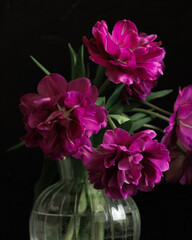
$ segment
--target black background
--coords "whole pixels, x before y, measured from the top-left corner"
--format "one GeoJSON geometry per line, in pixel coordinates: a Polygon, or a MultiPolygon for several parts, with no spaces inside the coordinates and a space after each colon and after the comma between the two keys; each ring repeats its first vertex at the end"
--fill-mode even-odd
{"type": "MultiPolygon", "coordinates": [[[[100,0],[95,1],[85,0],[56,0],[52,1],[24,0],[0,1],[0,72],[1,92],[0,96],[1,156],[1,201],[1,218],[2,222],[1,239],[9,240],[11,239],[28,240],[28,221],[33,199],[33,188],[40,174],[42,161],[42,152],[38,149],[30,149],[22,148],[14,152],[6,153],[6,149],[18,142],[21,136],[25,134],[18,107],[20,95],[30,92],[35,92],[37,84],[44,75],[29,58],[31,54],[42,63],[50,72],[58,72],[70,80],[70,63],[67,45],[70,42],[76,51],[82,44],[82,36],[91,37],[91,30],[96,21],[105,19],[111,32],[114,23],[121,19],[128,19],[134,22],[140,31],[150,34],[154,33],[158,34],[158,40],[161,40],[166,51],[164,76],[160,77],[156,90],[167,89],[175,89],[170,96],[156,102],[160,106],[172,111],[174,101],[177,95],[179,86],[183,87],[191,83],[192,55],[192,2],[188,0],[164,0],[160,1],[144,0],[124,0],[118,1],[112,0],[108,1],[100,0]]],[[[192,239],[192,188],[184,186],[167,184],[164,180],[149,193],[138,193],[134,198],[140,210],[142,223],[141,240],[168,240],[177,239],[188,240],[192,239]]]]}

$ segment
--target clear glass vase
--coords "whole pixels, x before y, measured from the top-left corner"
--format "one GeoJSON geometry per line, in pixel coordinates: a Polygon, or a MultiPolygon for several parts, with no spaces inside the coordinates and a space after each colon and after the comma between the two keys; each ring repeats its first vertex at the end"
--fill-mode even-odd
{"type": "Polygon", "coordinates": [[[86,171],[80,160],[69,158],[59,162],[60,181],[59,181],[42,192],[35,203],[30,216],[30,239],[33,240],[105,240],[138,240],[140,237],[140,215],[136,204],[132,198],[117,200],[111,199],[104,195],[103,191],[94,189],[92,185],[87,180],[86,171]]]}

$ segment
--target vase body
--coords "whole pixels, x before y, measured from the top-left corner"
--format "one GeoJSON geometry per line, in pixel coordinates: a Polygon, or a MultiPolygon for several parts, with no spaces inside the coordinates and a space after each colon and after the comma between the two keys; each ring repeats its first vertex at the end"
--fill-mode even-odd
{"type": "Polygon", "coordinates": [[[95,190],[91,184],[87,181],[82,172],[85,171],[84,166],[76,159],[67,159],[60,162],[59,166],[62,179],[42,192],[36,201],[32,210],[30,218],[30,239],[33,240],[105,240],[139,240],[140,236],[140,217],[138,208],[134,201],[130,196],[128,199],[114,200],[109,198],[100,190],[95,190]]]}

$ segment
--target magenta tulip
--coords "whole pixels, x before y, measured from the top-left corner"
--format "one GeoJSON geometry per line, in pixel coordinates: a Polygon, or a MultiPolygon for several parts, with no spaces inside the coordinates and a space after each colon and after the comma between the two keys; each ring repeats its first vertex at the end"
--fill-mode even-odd
{"type": "Polygon", "coordinates": [[[169,120],[169,126],[163,131],[165,131],[165,135],[162,140],[163,143],[170,149],[174,148],[176,144],[177,141],[179,141],[183,144],[186,149],[190,151],[192,146],[192,85],[189,85],[182,90],[179,87],[179,94],[175,102],[174,107],[174,112],[171,116],[169,120]]]}
{"type": "Polygon", "coordinates": [[[168,170],[170,158],[169,157],[169,152],[166,148],[165,145],[153,139],[156,135],[155,131],[149,130],[136,133],[131,136],[125,130],[118,128],[114,130],[107,130],[104,136],[103,143],[99,146],[99,150],[94,149],[93,147],[85,146],[80,149],[82,155],[81,157],[83,162],[87,169],[89,175],[89,179],[96,189],[105,189],[105,194],[114,199],[127,198],[128,196],[135,195],[138,190],[145,191],[150,191],[154,186],[160,182],[163,175],[162,172],[168,170]]]}
{"type": "Polygon", "coordinates": [[[20,109],[24,116],[23,119],[27,133],[23,138],[27,147],[31,147],[40,146],[46,156],[52,159],[57,160],[63,159],[63,157],[75,154],[80,146],[85,144],[90,146],[91,144],[89,138],[92,134],[96,134],[101,128],[107,126],[107,119],[106,121],[107,112],[104,107],[96,105],[95,103],[97,99],[97,91],[96,87],[92,86],[89,79],[85,78],[78,78],[68,83],[60,74],[51,74],[46,76],[39,82],[37,90],[39,94],[30,93],[21,97],[20,109]]]}
{"type": "Polygon", "coordinates": [[[126,83],[126,90],[129,95],[143,99],[149,94],[151,90],[156,84],[158,76],[163,74],[163,69],[164,65],[163,60],[165,53],[164,49],[160,47],[161,42],[153,42],[158,37],[154,34],[150,35],[143,33],[139,33],[134,23],[128,20],[121,20],[116,23],[111,34],[108,31],[107,23],[103,20],[95,24],[92,31],[94,38],[88,40],[84,35],[83,42],[87,47],[90,54],[90,59],[96,63],[105,67],[106,67],[106,75],[108,76],[109,80],[117,84],[121,82],[126,83]]]}

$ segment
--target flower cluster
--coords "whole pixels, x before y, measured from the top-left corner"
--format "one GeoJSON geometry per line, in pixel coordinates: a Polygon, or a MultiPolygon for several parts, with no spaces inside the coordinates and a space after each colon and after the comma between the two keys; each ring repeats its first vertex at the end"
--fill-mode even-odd
{"type": "Polygon", "coordinates": [[[77,151],[79,146],[91,144],[89,138],[93,134],[97,133],[101,127],[105,127],[107,124],[106,118],[107,112],[104,107],[96,105],[95,103],[97,99],[97,91],[96,87],[92,86],[89,79],[85,78],[81,78],[73,80],[68,83],[60,74],[51,74],[43,78],[38,85],[38,94],[27,94],[21,97],[20,109],[24,116],[23,120],[27,133],[24,138],[26,146],[31,147],[40,146],[46,156],[52,159],[61,160],[65,156],[74,155],[77,151]]]}
{"type": "Polygon", "coordinates": [[[92,31],[94,38],[89,40],[85,36],[83,39],[84,44],[88,47],[89,52],[91,55],[91,60],[105,67],[106,67],[106,75],[108,76],[109,80],[117,84],[121,82],[126,84],[125,88],[129,95],[143,99],[149,94],[152,88],[156,86],[156,81],[160,74],[163,74],[162,70],[164,65],[163,60],[165,53],[164,49],[159,47],[162,43],[153,41],[158,37],[154,34],[148,35],[144,33],[139,33],[135,24],[128,20],[124,20],[116,22],[111,35],[108,31],[107,25],[105,21],[97,22],[92,31]]]}
{"type": "Polygon", "coordinates": [[[169,157],[169,153],[164,144],[160,143],[153,139],[156,135],[154,131],[150,130],[143,131],[136,133],[131,136],[124,130],[120,128],[116,128],[115,130],[107,130],[104,136],[103,143],[99,147],[99,151],[91,147],[85,146],[81,148],[83,162],[87,167],[89,174],[89,179],[96,189],[105,189],[106,194],[114,199],[118,199],[123,197],[127,198],[129,196],[136,194],[137,190],[146,191],[150,191],[156,184],[160,182],[162,176],[163,176],[162,172],[168,170],[170,158],[169,157]]]}
{"type": "MultiPolygon", "coordinates": [[[[93,38],[89,40],[84,36],[82,41],[87,48],[92,61],[99,65],[94,81],[90,80],[85,70],[82,49],[77,54],[70,45],[69,49],[72,57],[72,71],[71,75],[73,79],[68,83],[64,77],[56,73],[50,74],[46,71],[47,75],[39,82],[36,93],[30,93],[21,97],[20,109],[23,115],[23,121],[27,133],[22,139],[27,147],[34,147],[39,146],[47,157],[53,160],[61,160],[68,156],[72,156],[81,160],[86,167],[90,181],[96,189],[104,189],[106,195],[115,199],[124,198],[136,194],[138,190],[143,191],[149,191],[160,182],[165,172],[165,179],[169,182],[179,182],[183,184],[192,184],[192,85],[185,87],[183,90],[179,89],[179,94],[175,102],[173,114],[153,105],[149,101],[169,94],[170,90],[151,92],[156,85],[158,77],[163,74],[165,50],[161,46],[161,41],[154,42],[158,35],[148,35],[144,33],[139,33],[135,24],[128,20],[121,20],[116,23],[110,35],[105,21],[98,21],[92,29],[93,38]],[[163,137],[159,143],[155,138],[157,134],[152,129],[159,130],[157,126],[147,124],[156,117],[169,122],[169,126],[165,128],[163,137]],[[102,80],[107,77],[106,81],[102,80]]],[[[42,66],[36,61],[40,67],[42,66]]]]}

